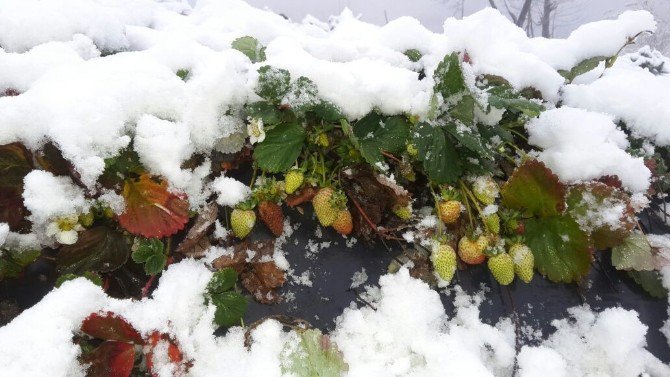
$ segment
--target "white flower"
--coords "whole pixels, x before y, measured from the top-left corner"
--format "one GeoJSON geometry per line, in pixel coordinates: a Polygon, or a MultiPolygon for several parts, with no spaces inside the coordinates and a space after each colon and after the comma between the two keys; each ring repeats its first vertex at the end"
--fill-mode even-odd
{"type": "Polygon", "coordinates": [[[266,135],[264,130],[263,123],[262,119],[257,118],[253,118],[247,126],[247,131],[250,139],[251,145],[258,142],[262,142],[265,138],[266,135]]]}
{"type": "Polygon", "coordinates": [[[78,223],[79,219],[77,215],[70,215],[68,216],[60,217],[48,224],[46,230],[46,235],[50,237],[55,236],[57,242],[61,244],[70,245],[76,243],[78,239],[78,231],[85,229],[78,223]]]}

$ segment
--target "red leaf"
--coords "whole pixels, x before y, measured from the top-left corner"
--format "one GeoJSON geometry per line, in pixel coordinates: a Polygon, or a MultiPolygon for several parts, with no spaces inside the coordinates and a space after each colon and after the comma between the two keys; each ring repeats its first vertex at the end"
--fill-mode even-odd
{"type": "Polygon", "coordinates": [[[126,207],[124,213],[119,216],[119,223],[131,233],[149,238],[156,237],[160,238],[171,235],[182,229],[188,221],[188,202],[185,195],[178,195],[168,192],[166,181],[155,182],[148,174],[144,174],[136,180],[128,179],[124,183],[123,195],[126,207]]]}
{"type": "Polygon", "coordinates": [[[149,350],[146,354],[146,360],[147,370],[153,375],[155,375],[152,370],[153,366],[153,353],[155,348],[160,340],[168,341],[168,349],[167,351],[168,357],[172,363],[177,364],[182,363],[183,359],[183,355],[182,353],[174,341],[166,334],[161,334],[155,331],[151,335],[148,340],[149,346],[149,350]]]}
{"type": "Polygon", "coordinates": [[[113,341],[130,342],[138,344],[143,344],[143,340],[140,334],[124,319],[110,312],[103,314],[92,313],[83,322],[80,330],[92,337],[109,341],[113,341]]]}
{"type": "Polygon", "coordinates": [[[133,344],[113,341],[106,341],[90,353],[83,358],[85,363],[90,364],[87,372],[87,376],[104,377],[128,377],[132,371],[135,358],[135,349],[133,344]]]}

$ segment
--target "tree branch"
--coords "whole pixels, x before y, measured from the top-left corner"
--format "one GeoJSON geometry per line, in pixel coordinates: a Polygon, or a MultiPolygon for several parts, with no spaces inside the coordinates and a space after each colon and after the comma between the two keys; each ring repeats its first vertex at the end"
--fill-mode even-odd
{"type": "Polygon", "coordinates": [[[525,0],[525,1],[520,12],[518,17],[516,21],[516,25],[518,26],[522,26],[523,25],[530,10],[530,7],[532,0],[525,0]]]}
{"type": "Polygon", "coordinates": [[[492,8],[497,9],[498,9],[497,5],[495,4],[494,0],[489,0],[489,3],[492,8]]]}

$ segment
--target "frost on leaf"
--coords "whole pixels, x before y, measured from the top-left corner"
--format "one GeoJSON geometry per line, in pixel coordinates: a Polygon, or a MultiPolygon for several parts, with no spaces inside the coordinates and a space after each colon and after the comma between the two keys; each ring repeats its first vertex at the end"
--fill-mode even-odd
{"type": "Polygon", "coordinates": [[[338,377],[348,370],[348,366],[344,360],[342,355],[338,349],[336,344],[330,340],[328,336],[323,334],[318,329],[298,330],[299,342],[287,344],[281,355],[282,375],[290,375],[298,377],[310,377],[314,376],[327,377],[338,377]]]}
{"type": "Polygon", "coordinates": [[[535,259],[535,265],[539,272],[555,282],[570,282],[577,281],[587,274],[590,266],[591,256],[588,237],[580,228],[576,221],[569,216],[557,216],[553,217],[528,219],[525,223],[525,233],[527,244],[533,252],[535,259]]]}
{"type": "Polygon", "coordinates": [[[556,175],[540,161],[534,160],[528,160],[516,169],[512,175],[502,188],[501,193],[504,205],[513,209],[526,210],[530,214],[543,217],[550,216],[556,216],[562,213],[565,208],[566,187],[561,183],[556,175]]]}
{"type": "Polygon", "coordinates": [[[188,221],[188,202],[185,195],[178,195],[168,192],[166,181],[155,182],[149,174],[143,174],[137,179],[126,179],[125,181],[122,195],[125,201],[125,211],[119,217],[119,222],[121,226],[131,233],[149,238],[170,236],[183,228],[188,221]]]}
{"type": "Polygon", "coordinates": [[[649,271],[654,269],[653,256],[651,246],[645,235],[640,233],[632,233],[629,237],[624,240],[623,243],[612,248],[612,263],[618,270],[642,270],[649,271]]]}

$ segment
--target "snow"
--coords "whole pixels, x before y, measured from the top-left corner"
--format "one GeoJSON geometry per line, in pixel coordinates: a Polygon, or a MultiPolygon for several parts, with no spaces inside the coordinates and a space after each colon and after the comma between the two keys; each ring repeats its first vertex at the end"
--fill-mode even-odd
{"type": "Polygon", "coordinates": [[[241,182],[233,178],[224,176],[221,176],[212,181],[211,186],[212,190],[217,194],[217,203],[223,206],[233,207],[243,201],[246,200],[251,193],[251,189],[241,182]]]}
{"type": "Polygon", "coordinates": [[[547,110],[527,124],[530,144],[544,149],[537,156],[562,180],[569,183],[592,180],[608,175],[616,175],[627,189],[633,192],[642,192],[649,187],[651,175],[642,158],[632,156],[625,151],[629,144],[624,132],[617,128],[611,117],[598,113],[570,107],[563,107],[557,109],[547,110]]]}

